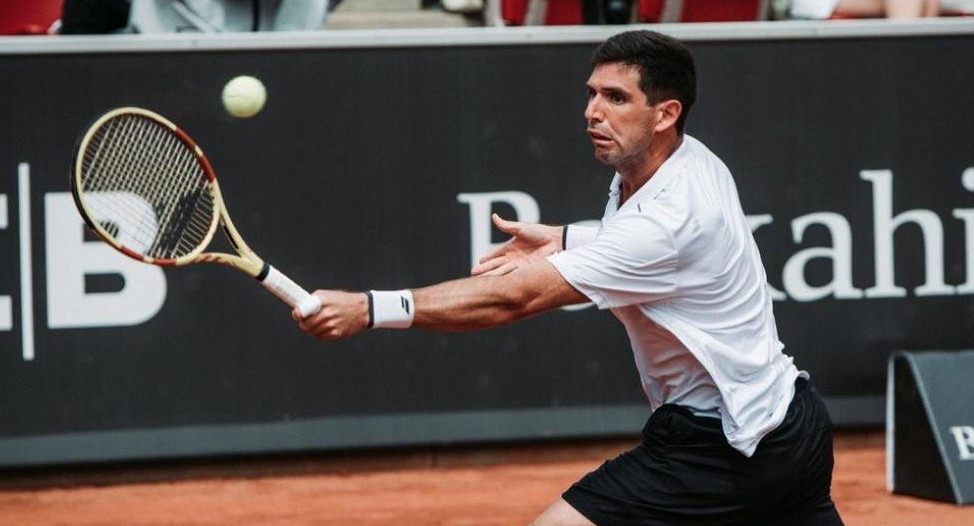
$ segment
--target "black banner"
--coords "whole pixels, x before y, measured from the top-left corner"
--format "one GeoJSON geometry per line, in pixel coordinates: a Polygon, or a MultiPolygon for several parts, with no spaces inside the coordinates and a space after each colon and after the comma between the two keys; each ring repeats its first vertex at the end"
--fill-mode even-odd
{"type": "MultiPolygon", "coordinates": [[[[388,289],[419,286],[466,275],[473,259],[504,237],[489,227],[489,213],[554,223],[599,219],[612,172],[594,160],[582,118],[592,43],[335,48],[0,54],[0,465],[169,456],[637,432],[648,411],[623,328],[609,314],[592,308],[548,314],[485,333],[441,334],[422,331],[376,331],[346,342],[320,344],[298,331],[284,305],[242,274],[216,265],[162,271],[118,256],[86,234],[68,193],[69,164],[78,135],[100,114],[117,106],[141,106],[165,115],[193,135],[214,165],[233,220],[253,250],[307,288],[388,289]],[[268,91],[268,105],[253,119],[231,119],[220,106],[221,88],[241,73],[260,77],[268,91]]],[[[688,42],[698,61],[701,88],[687,130],[719,155],[734,173],[775,293],[779,334],[799,368],[808,370],[840,423],[881,423],[887,358],[898,349],[970,347],[974,334],[974,97],[974,35],[688,42]]]]}

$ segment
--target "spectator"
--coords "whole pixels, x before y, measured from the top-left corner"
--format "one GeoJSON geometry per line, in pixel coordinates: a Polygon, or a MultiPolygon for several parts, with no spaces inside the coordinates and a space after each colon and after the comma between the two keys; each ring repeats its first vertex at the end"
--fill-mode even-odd
{"type": "Polygon", "coordinates": [[[941,0],[941,14],[968,16],[974,15],[974,0],[941,0]]]}
{"type": "Polygon", "coordinates": [[[98,34],[120,32],[133,32],[150,34],[180,32],[209,33],[230,32],[314,30],[322,28],[329,11],[339,0],[65,0],[61,34],[98,34]]]}
{"type": "Polygon", "coordinates": [[[313,30],[321,29],[328,12],[329,0],[132,0],[130,24],[132,30],[139,33],[195,32],[207,33],[228,32],[313,30]]]}
{"type": "Polygon", "coordinates": [[[792,0],[789,12],[790,18],[801,19],[828,19],[836,16],[858,18],[882,18],[901,19],[939,16],[940,0],[792,0]]]}
{"type": "Polygon", "coordinates": [[[583,0],[582,4],[583,12],[584,24],[626,24],[632,22],[632,0],[583,0]]]}
{"type": "Polygon", "coordinates": [[[62,11],[60,34],[99,34],[114,33],[126,27],[128,23],[130,6],[129,0],[65,0],[62,11]]]}

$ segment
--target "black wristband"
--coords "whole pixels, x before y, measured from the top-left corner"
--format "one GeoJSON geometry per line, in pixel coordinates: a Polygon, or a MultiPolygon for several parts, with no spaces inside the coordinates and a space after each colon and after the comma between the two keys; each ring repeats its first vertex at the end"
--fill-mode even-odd
{"type": "Polygon", "coordinates": [[[364,293],[368,299],[368,321],[367,328],[372,328],[374,323],[374,302],[373,297],[371,291],[365,291],[364,293]]]}
{"type": "Polygon", "coordinates": [[[562,249],[563,251],[567,249],[567,243],[568,225],[567,224],[563,226],[562,237],[562,249]]]}

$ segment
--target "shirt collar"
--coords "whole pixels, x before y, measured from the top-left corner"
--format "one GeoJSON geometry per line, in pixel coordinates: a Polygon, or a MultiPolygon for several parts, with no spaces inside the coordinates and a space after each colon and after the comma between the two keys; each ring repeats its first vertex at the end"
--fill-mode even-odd
{"type": "MultiPolygon", "coordinates": [[[[640,202],[654,198],[669,185],[671,181],[682,169],[691,156],[689,143],[697,140],[685,134],[678,149],[657,169],[656,173],[623,204],[621,209],[626,209],[640,202]]],[[[610,185],[609,195],[615,205],[616,210],[620,209],[618,205],[621,194],[621,188],[622,178],[620,174],[616,173],[610,185]]]]}

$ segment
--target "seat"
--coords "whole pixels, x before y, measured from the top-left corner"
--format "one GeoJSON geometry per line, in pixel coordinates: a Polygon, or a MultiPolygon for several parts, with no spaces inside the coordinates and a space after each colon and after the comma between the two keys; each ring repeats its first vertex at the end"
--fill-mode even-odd
{"type": "MultiPolygon", "coordinates": [[[[544,11],[543,20],[543,25],[579,25],[584,23],[582,4],[583,0],[542,0],[544,5],[535,7],[543,7],[544,11]]],[[[507,25],[521,26],[531,22],[527,20],[528,8],[539,0],[501,0],[501,15],[503,22],[507,25]]]]}
{"type": "Polygon", "coordinates": [[[0,1],[0,35],[37,35],[48,34],[50,29],[61,16],[63,0],[32,0],[18,1],[0,1]]]}
{"type": "Polygon", "coordinates": [[[547,25],[580,25],[584,23],[582,0],[548,0],[544,24],[547,25]]]}

